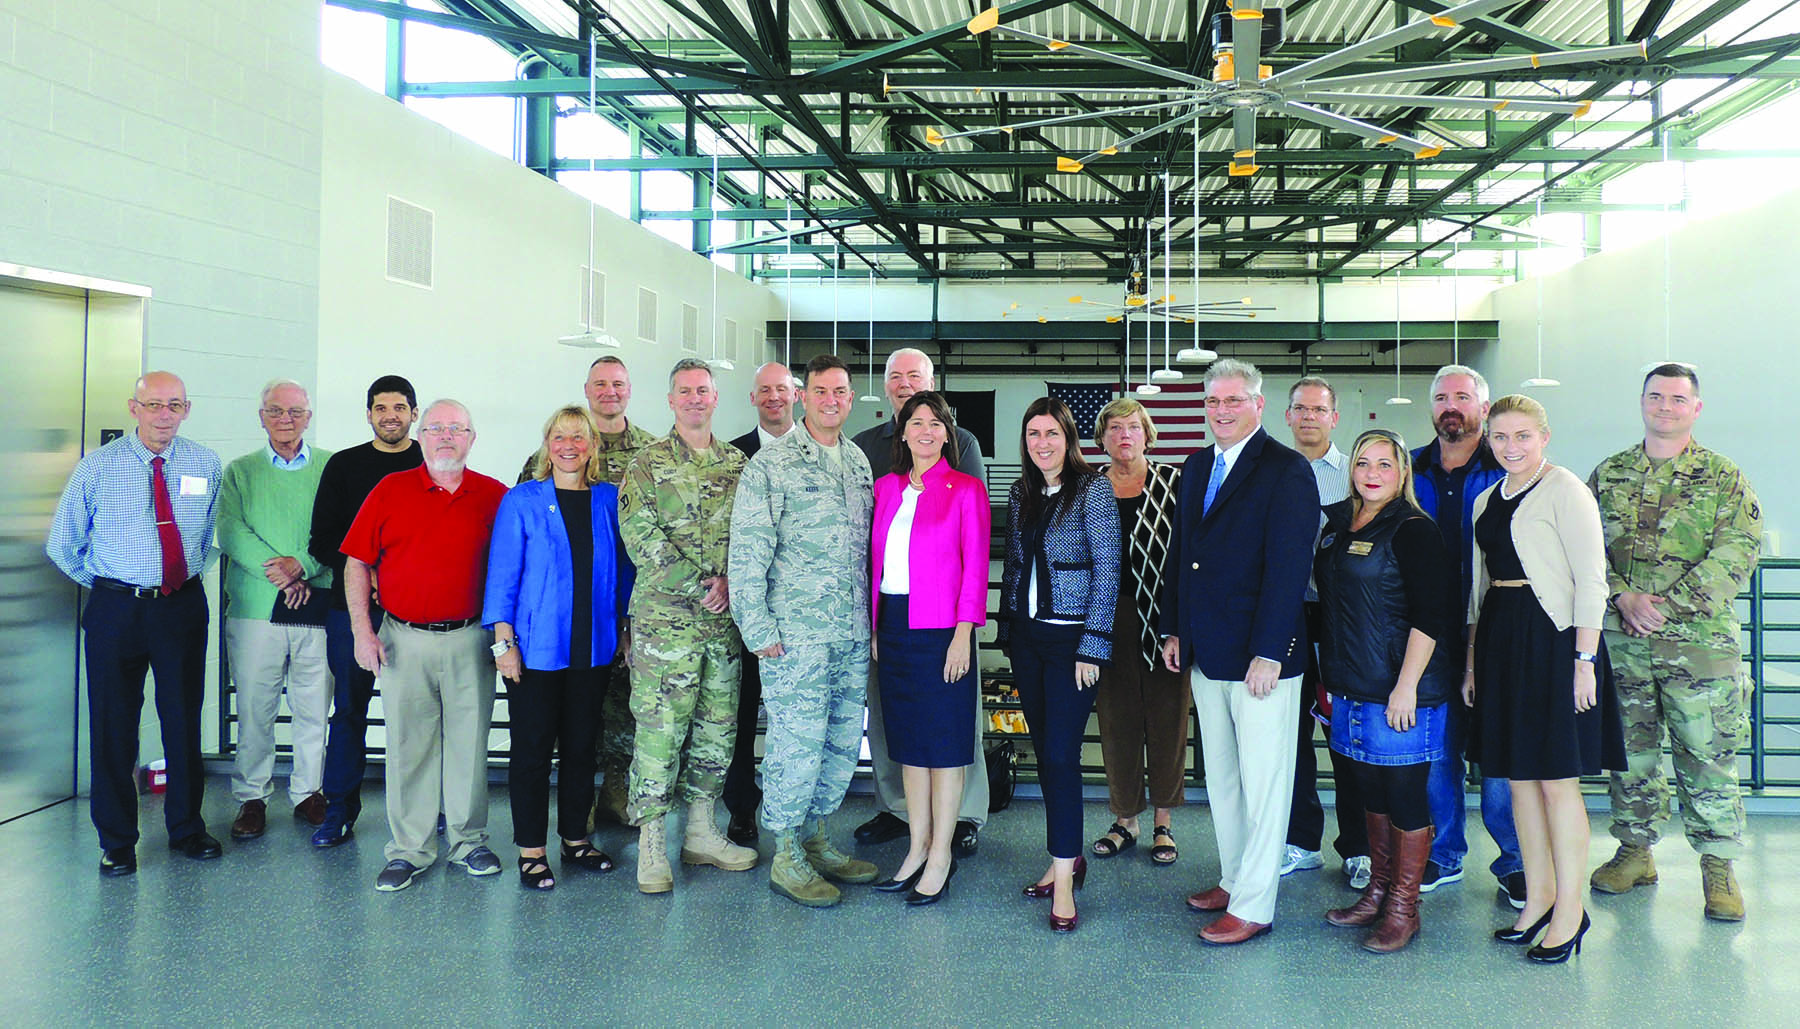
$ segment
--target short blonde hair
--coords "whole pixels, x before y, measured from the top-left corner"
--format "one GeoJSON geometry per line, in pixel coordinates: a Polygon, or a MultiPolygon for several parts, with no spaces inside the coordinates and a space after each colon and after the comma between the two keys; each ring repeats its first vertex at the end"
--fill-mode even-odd
{"type": "Polygon", "coordinates": [[[552,466],[548,449],[550,435],[559,428],[578,428],[586,434],[590,446],[583,479],[590,486],[602,480],[598,442],[599,430],[588,408],[581,405],[570,404],[557,409],[546,422],[542,433],[543,441],[533,459],[531,477],[537,481],[551,478],[552,466]]]}
{"type": "Polygon", "coordinates": [[[1540,402],[1533,398],[1523,394],[1510,394],[1493,401],[1488,414],[1488,423],[1491,428],[1493,420],[1502,415],[1515,413],[1524,415],[1534,421],[1540,433],[1548,433],[1550,429],[1546,410],[1540,402]]]}
{"type": "Polygon", "coordinates": [[[1122,396],[1112,400],[1101,409],[1097,416],[1094,431],[1094,443],[1104,448],[1104,437],[1111,421],[1137,415],[1140,419],[1145,432],[1145,451],[1152,449],[1157,442],[1157,432],[1150,414],[1139,401],[1129,396],[1122,396]]]}

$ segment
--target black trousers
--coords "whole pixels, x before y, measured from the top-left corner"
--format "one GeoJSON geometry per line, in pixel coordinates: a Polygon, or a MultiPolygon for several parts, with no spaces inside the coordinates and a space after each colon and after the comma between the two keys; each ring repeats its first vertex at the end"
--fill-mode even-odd
{"type": "Polygon", "coordinates": [[[1344,758],[1353,768],[1369,812],[1388,815],[1394,826],[1402,831],[1414,831],[1432,826],[1426,787],[1430,763],[1390,766],[1377,766],[1344,758]]]}
{"type": "MultiPolygon", "coordinates": [[[[1315,646],[1309,644],[1309,662],[1303,677],[1296,754],[1296,766],[1287,840],[1288,844],[1312,851],[1322,850],[1324,815],[1317,787],[1317,763],[1314,743],[1316,720],[1312,715],[1320,677],[1315,646]]],[[[1367,832],[1358,778],[1351,761],[1327,747],[1337,793],[1336,814],[1338,833],[1334,846],[1342,858],[1368,855],[1367,832]]],[[[1317,641],[1319,632],[1319,604],[1308,601],[1304,607],[1309,641],[1317,641]]]]}
{"type": "Polygon", "coordinates": [[[722,800],[734,820],[755,824],[756,811],[763,797],[755,778],[757,763],[754,751],[762,695],[759,660],[755,654],[747,650],[743,652],[736,734],[733,752],[723,785],[722,800]]]}
{"type": "Polygon", "coordinates": [[[514,824],[514,843],[521,848],[545,847],[548,833],[548,801],[552,754],[560,752],[557,813],[559,833],[564,840],[584,840],[595,791],[596,745],[602,722],[602,706],[610,670],[606,667],[542,671],[525,668],[519,683],[506,683],[511,737],[509,794],[514,824]]]}
{"type": "Polygon", "coordinates": [[[1046,821],[1046,844],[1051,857],[1072,858],[1081,856],[1084,847],[1081,751],[1098,687],[1077,688],[1074,673],[1083,627],[1015,618],[1009,651],[1015,680],[1037,763],[1046,821]]]}
{"type": "Polygon", "coordinates": [[[144,599],[98,586],[91,592],[82,620],[88,682],[92,779],[91,816],[104,850],[136,845],[139,838],[135,777],[146,672],[154,672],[154,696],[169,779],[163,813],[171,842],[206,830],[201,812],[204,780],[200,743],[200,714],[203,701],[209,604],[200,583],[190,580],[189,586],[168,596],[144,599]]]}

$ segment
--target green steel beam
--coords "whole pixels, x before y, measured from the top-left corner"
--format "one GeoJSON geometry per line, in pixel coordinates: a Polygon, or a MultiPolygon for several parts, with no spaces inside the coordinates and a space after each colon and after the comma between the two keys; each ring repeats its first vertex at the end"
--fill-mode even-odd
{"type": "MultiPolygon", "coordinates": [[[[1498,16],[1471,19],[1465,27],[1498,42],[1510,43],[1527,52],[1547,52],[1564,49],[1565,45],[1549,38],[1530,33],[1498,16]]],[[[1406,8],[1428,15],[1435,15],[1458,4],[1442,0],[1395,0],[1397,6],[1406,8]]]]}
{"type": "MultiPolygon", "coordinates": [[[[1063,242],[991,241],[979,243],[921,243],[926,251],[944,255],[1064,253],[1090,251],[1118,254],[1125,249],[1124,245],[1093,240],[1071,239],[1063,242]]],[[[1362,245],[1353,240],[1322,241],[1304,240],[1277,240],[1265,242],[1247,242],[1202,238],[1199,248],[1206,253],[1252,251],[1258,253],[1300,254],[1331,253],[1356,249],[1362,245]]],[[[794,244],[791,249],[784,243],[767,242],[740,246],[726,244],[719,247],[719,252],[766,255],[803,254],[831,254],[836,247],[822,244],[794,244]]],[[[1488,239],[1475,241],[1462,241],[1459,245],[1460,252],[1535,250],[1540,246],[1535,240],[1514,239],[1488,239]]],[[[1410,252],[1417,249],[1418,243],[1388,240],[1369,248],[1374,251],[1393,252],[1410,252]]],[[[883,254],[905,253],[905,248],[895,244],[865,244],[858,247],[866,253],[883,254]]],[[[989,226],[975,227],[959,225],[962,230],[983,232],[998,231],[989,226]]],[[[1181,248],[1191,253],[1193,245],[1191,239],[1181,248]]],[[[696,219],[695,225],[706,226],[708,221],[696,219]]],[[[1442,249],[1447,253],[1452,249],[1446,243],[1442,249]]]]}
{"type": "MultiPolygon", "coordinates": [[[[1040,219],[1141,218],[1149,196],[1140,202],[1013,202],[944,204],[922,203],[888,203],[887,210],[908,220],[958,222],[971,218],[1040,219]]],[[[1327,203],[1230,199],[1201,202],[1202,217],[1211,218],[1315,216],[1349,220],[1392,219],[1414,211],[1417,205],[1402,203],[1327,203]]],[[[789,220],[781,207],[735,207],[712,212],[702,209],[661,209],[644,212],[646,218],[670,220],[707,219],[779,223],[807,221],[807,216],[798,212],[789,220]]],[[[1545,213],[1594,213],[1662,211],[1664,205],[1561,201],[1547,200],[1542,207],[1545,213]]],[[[1486,214],[1505,204],[1450,201],[1436,205],[1426,217],[1486,214]]],[[[868,221],[875,215],[869,206],[813,204],[820,216],[831,220],[868,221]]],[[[1190,203],[1183,215],[1193,212],[1190,203]]]]}
{"type": "MultiPolygon", "coordinates": [[[[812,91],[825,83],[840,80],[847,76],[878,69],[907,56],[931,49],[949,41],[958,40],[968,35],[966,22],[958,22],[932,30],[921,32],[875,49],[841,59],[802,75],[802,86],[812,91]]],[[[1072,0],[1019,0],[999,8],[1002,21],[1013,20],[1066,5],[1072,0]]]]}

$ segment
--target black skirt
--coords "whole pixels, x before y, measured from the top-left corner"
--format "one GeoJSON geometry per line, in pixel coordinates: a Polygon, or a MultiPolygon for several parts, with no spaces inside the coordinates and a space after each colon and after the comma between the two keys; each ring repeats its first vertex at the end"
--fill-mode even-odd
{"type": "Polygon", "coordinates": [[[913,629],[908,627],[908,596],[882,594],[877,628],[879,693],[889,758],[898,764],[926,768],[959,768],[969,765],[974,754],[977,687],[972,638],[970,670],[955,682],[943,682],[945,662],[955,629],[913,629]]]}

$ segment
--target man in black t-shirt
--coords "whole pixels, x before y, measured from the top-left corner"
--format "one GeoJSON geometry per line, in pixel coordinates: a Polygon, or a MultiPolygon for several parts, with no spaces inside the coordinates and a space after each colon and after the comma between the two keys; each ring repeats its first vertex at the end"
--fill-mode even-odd
{"type": "MultiPolygon", "coordinates": [[[[415,390],[408,380],[395,374],[377,378],[367,390],[367,418],[374,435],[370,442],[336,452],[324,466],[314,504],[308,549],[313,558],[332,569],[331,609],[327,617],[327,658],[334,680],[334,704],[328,731],[323,777],[327,808],[324,820],[311,837],[314,847],[334,847],[350,839],[361,806],[360,787],[365,773],[367,716],[376,677],[357,665],[343,581],[345,559],[339,548],[369,492],[387,475],[416,468],[423,462],[421,449],[409,434],[417,415],[415,390]]],[[[378,629],[381,615],[378,607],[370,613],[378,629]]]]}

